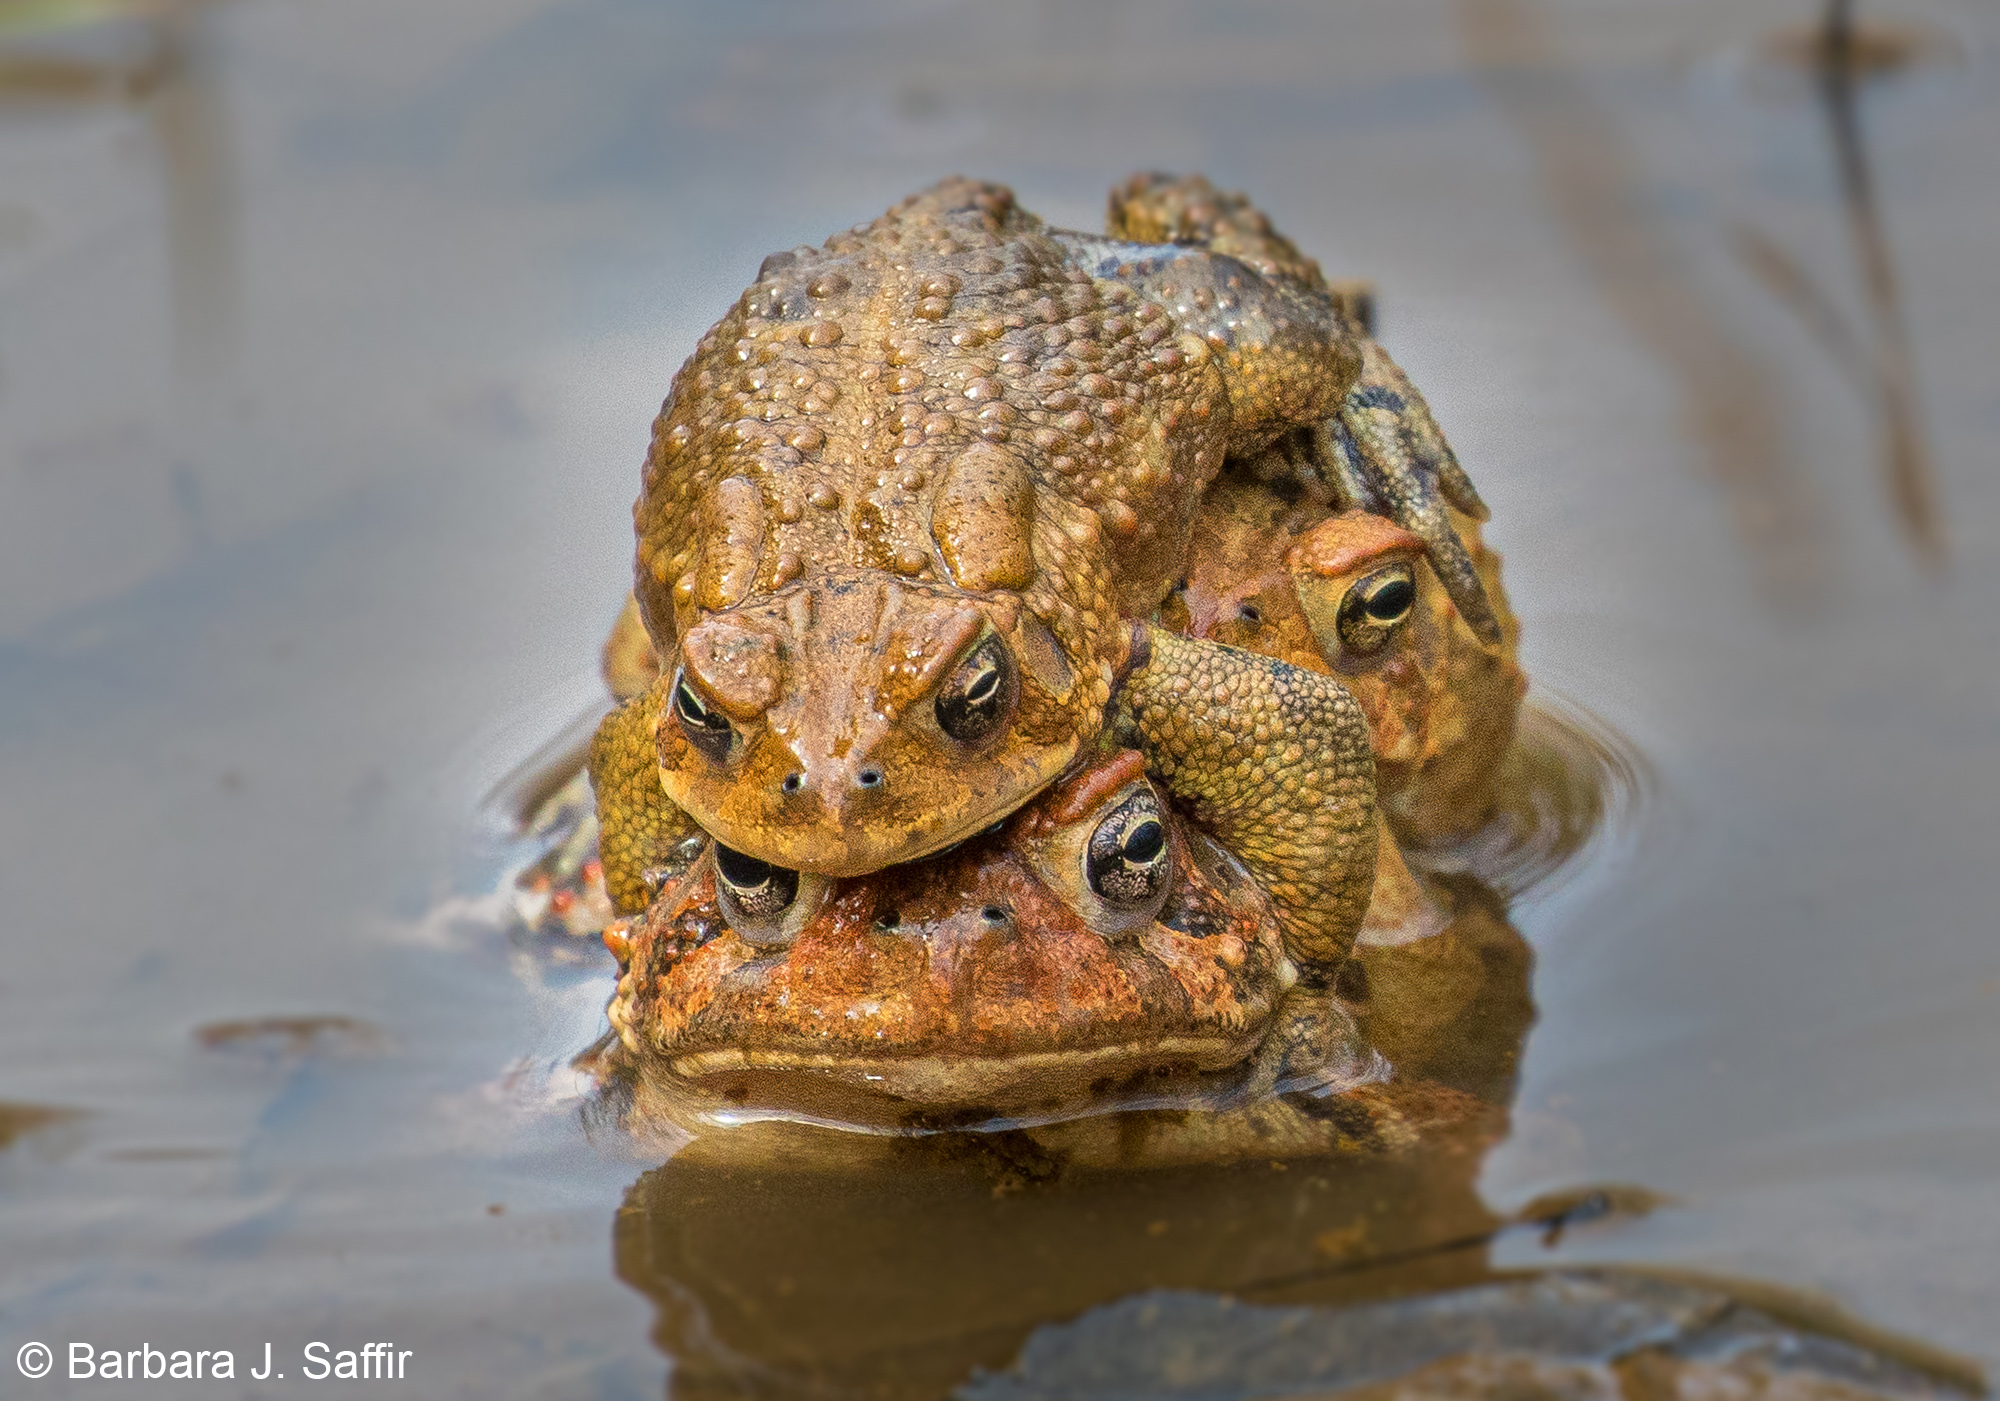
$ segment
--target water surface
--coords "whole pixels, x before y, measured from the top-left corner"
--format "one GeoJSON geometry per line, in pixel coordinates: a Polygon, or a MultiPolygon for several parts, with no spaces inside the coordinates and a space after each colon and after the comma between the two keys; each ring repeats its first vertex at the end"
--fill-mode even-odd
{"type": "MultiPolygon", "coordinates": [[[[654,1226],[693,1258],[744,1265],[743,1308],[779,1298],[757,1242],[782,1241],[863,1278],[911,1249],[974,1268],[992,1217],[915,1239],[822,1216],[703,1166],[583,1132],[568,1058],[599,1032],[609,961],[552,961],[506,938],[490,894],[515,851],[479,806],[495,782],[593,700],[595,648],[629,574],[629,506],[651,418],[673,369],[770,250],[816,241],[952,170],[1002,180],[1053,221],[1095,227],[1106,187],[1135,168],[1198,169],[1253,194],[1331,271],[1379,279],[1385,340],[1423,388],[1490,504],[1535,683],[1596,713],[1644,758],[1645,800],[1509,912],[1538,961],[1509,1137],[1394,1227],[1435,1242],[1478,1232],[1536,1196],[1597,1183],[1635,1183],[1677,1204],[1561,1233],[1511,1232],[1433,1267],[1437,1284],[1499,1267],[1606,1261],[1674,1265],[1817,1290],[1870,1321],[2000,1365],[2000,963],[1990,875],[2000,817],[2000,275],[1991,250],[2000,167],[1994,11],[1968,0],[1861,7],[1922,37],[1917,58],[1835,103],[1767,42],[1813,18],[1806,4],[1459,0],[1455,3],[681,5],[622,0],[249,0],[102,10],[0,5],[0,1365],[21,1342],[294,1349],[315,1336],[414,1348],[429,1396],[659,1395],[679,1334],[654,1226]],[[817,1241],[757,1232],[820,1219],[817,1241]]],[[[1219,1288],[1279,1275],[1346,1216],[1297,1229],[1300,1188],[1253,1164],[1229,1181],[1167,1176],[1075,1209],[1107,1224],[1098,1274],[971,1291],[938,1334],[998,1366],[1028,1328],[1163,1280],[1219,1288]]],[[[773,1304],[770,1348],[811,1355],[816,1333],[773,1304]]],[[[877,1178],[883,1203],[944,1190],[907,1167],[877,1178]]]]}

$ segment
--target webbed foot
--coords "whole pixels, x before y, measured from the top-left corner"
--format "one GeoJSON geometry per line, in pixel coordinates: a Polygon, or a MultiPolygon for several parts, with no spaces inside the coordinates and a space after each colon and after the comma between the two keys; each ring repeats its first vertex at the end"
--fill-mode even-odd
{"type": "MultiPolygon", "coordinates": [[[[1347,359],[1328,353],[1324,374],[1347,377],[1348,387],[1336,412],[1312,425],[1284,453],[1304,487],[1342,509],[1361,509],[1390,518],[1423,541],[1433,568],[1474,633],[1491,646],[1501,645],[1501,627],[1468,554],[1449,517],[1447,505],[1478,521],[1487,520],[1487,509],[1455,456],[1421,395],[1373,336],[1373,288],[1362,282],[1329,283],[1314,260],[1304,257],[1244,195],[1216,190],[1204,177],[1143,174],[1132,177],[1110,195],[1107,229],[1113,239],[1197,249],[1243,264],[1269,283],[1284,304],[1281,316],[1294,324],[1312,318],[1320,342],[1359,349],[1358,376],[1347,359]],[[1315,308],[1309,317],[1298,310],[1301,301],[1315,308]]],[[[1241,292],[1229,318],[1241,318],[1257,298],[1241,292]]]]}
{"type": "Polygon", "coordinates": [[[1363,344],[1361,375],[1349,391],[1338,414],[1314,431],[1313,458],[1323,470],[1331,502],[1341,509],[1361,509],[1387,517],[1423,541],[1427,557],[1454,604],[1476,635],[1491,647],[1502,645],[1502,628],[1470,556],[1449,517],[1447,506],[1481,522],[1490,515],[1437,425],[1422,395],[1376,341],[1363,344]]]}

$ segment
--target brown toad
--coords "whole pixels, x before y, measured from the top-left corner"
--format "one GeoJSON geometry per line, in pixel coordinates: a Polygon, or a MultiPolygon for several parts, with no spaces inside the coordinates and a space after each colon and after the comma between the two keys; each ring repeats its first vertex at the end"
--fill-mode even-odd
{"type": "Polygon", "coordinates": [[[1260,1094],[1288,1081],[1353,1077],[1367,1068],[1328,992],[1300,987],[1269,898],[1221,847],[1176,818],[1145,775],[1142,757],[1125,749],[1055,786],[992,832],[928,859],[855,878],[828,879],[773,867],[712,844],[642,918],[605,935],[622,968],[609,1016],[622,1045],[618,1057],[675,1116],[771,1116],[906,1130],[1054,1119],[1162,1098],[1195,1103],[1260,1094]]]}
{"type": "MultiPolygon", "coordinates": [[[[1046,1116],[1158,1092],[1167,1083],[1187,1097],[1260,1088],[1358,1063],[1324,974],[1286,959],[1269,898],[1224,849],[1178,819],[1136,751],[1103,757],[986,834],[926,860],[846,880],[793,871],[714,844],[682,854],[692,867],[642,918],[607,939],[624,966],[610,1014],[627,1056],[712,1106],[899,1125],[1046,1116]]],[[[1373,515],[1316,511],[1282,488],[1245,481],[1205,502],[1183,591],[1202,625],[1237,629],[1246,643],[1287,653],[1303,664],[1355,671],[1386,750],[1434,761],[1404,764],[1398,795],[1423,802],[1441,773],[1451,793],[1469,791],[1498,764],[1488,742],[1511,735],[1520,684],[1509,653],[1490,666],[1467,658],[1457,616],[1407,533],[1373,515]],[[1465,713],[1492,712],[1468,731],[1465,713]]],[[[1459,1009],[1480,983],[1474,924],[1453,923],[1383,838],[1360,952],[1396,1015],[1371,1033],[1404,1052],[1459,1009]]],[[[629,622],[606,653],[627,691],[651,678],[629,622]]],[[[1494,556],[1477,550],[1489,590],[1512,635],[1494,556]]]]}
{"type": "Polygon", "coordinates": [[[681,370],[658,420],[635,513],[637,606],[669,669],[643,698],[608,723],[592,766],[603,808],[607,881],[623,909],[643,907],[658,852],[701,827],[734,850],[789,870],[848,876],[939,850],[1003,818],[1073,763],[1109,724],[1209,832],[1242,857],[1280,905],[1295,958],[1337,964],[1361,919],[1373,846],[1366,731],[1350,696],[1324,675],[1144,626],[1180,572],[1196,509],[1226,460],[1284,445],[1304,487],[1337,504],[1385,511],[1416,533],[1474,631],[1497,646],[1500,630],[1446,513],[1446,499],[1474,517],[1484,512],[1418,397],[1319,274],[1255,209],[1196,180],[1137,177],[1112,195],[1109,238],[1051,230],[997,186],[952,179],[819,248],[777,255],[681,370]]]}
{"type": "Polygon", "coordinates": [[[1518,627],[1500,584],[1498,556],[1483,544],[1475,520],[1456,519],[1503,640],[1495,647],[1476,634],[1427,560],[1422,540],[1391,521],[1360,511],[1338,512],[1297,492],[1238,473],[1214,485],[1197,518],[1177,606],[1164,611],[1162,620],[1201,637],[1262,652],[1337,677],[1357,699],[1369,722],[1379,805],[1399,839],[1427,847],[1481,827],[1493,813],[1504,760],[1513,742],[1526,680],[1517,660],[1518,627]]]}

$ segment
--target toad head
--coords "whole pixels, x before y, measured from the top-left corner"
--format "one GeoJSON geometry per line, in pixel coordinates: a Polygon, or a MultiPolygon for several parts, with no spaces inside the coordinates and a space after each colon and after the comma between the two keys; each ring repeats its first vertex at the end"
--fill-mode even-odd
{"type": "Polygon", "coordinates": [[[1056,777],[1074,759],[1083,731],[1075,722],[1076,680],[1049,628],[1012,595],[975,596],[857,572],[828,574],[697,622],[681,637],[678,668],[668,674],[658,746],[667,797],[698,819],[725,846],[753,852],[775,864],[822,876],[851,876],[943,848],[988,826],[1056,777]]]}

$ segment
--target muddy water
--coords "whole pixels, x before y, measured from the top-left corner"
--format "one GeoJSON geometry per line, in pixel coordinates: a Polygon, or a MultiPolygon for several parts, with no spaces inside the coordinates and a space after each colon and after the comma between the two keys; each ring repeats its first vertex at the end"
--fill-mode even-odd
{"type": "MultiPolygon", "coordinates": [[[[285,1369],[313,1339],[411,1349],[428,1395],[628,1396],[750,1364],[935,1381],[1008,1361],[1030,1329],[1154,1284],[1269,1290],[1272,1303],[1476,1280],[1495,1268],[1620,1261],[1810,1288],[1873,1323],[2000,1365],[2000,962],[1990,876],[2000,809],[2000,443],[1995,16],[1970,0],[1859,7],[1909,40],[1843,95],[1794,65],[1807,4],[1458,0],[1452,4],[691,6],[592,0],[270,3],[0,8],[0,1366],[23,1344],[223,1349],[285,1369]],[[1386,341],[1425,389],[1488,499],[1537,685],[1596,714],[1642,761],[1640,796],[1576,859],[1516,895],[1507,916],[1535,953],[1533,1026],[1500,1146],[1387,1181],[1241,1168],[1001,1194],[1022,1164],[891,1161],[843,1194],[689,1152],[666,1166],[617,1134],[585,1135],[567,1059],[600,1030],[608,967],[510,940],[489,894],[518,850],[479,805],[496,782],[594,699],[593,652],[626,575],[636,462],[670,371],[769,250],[823,237],[952,169],[1004,179],[1053,220],[1091,227],[1110,181],[1143,167],[1197,168],[1255,193],[1328,268],[1380,279],[1386,341]],[[1558,1232],[1490,1231],[1537,1196],[1628,1183],[1673,1202],[1558,1232]],[[926,1301],[922,1336],[868,1331],[867,1299],[926,1301]],[[1361,1257],[1402,1260],[1372,1285],[1333,1268],[1361,1257]]],[[[7,1395],[92,1394],[8,1374],[7,1395]]]]}

